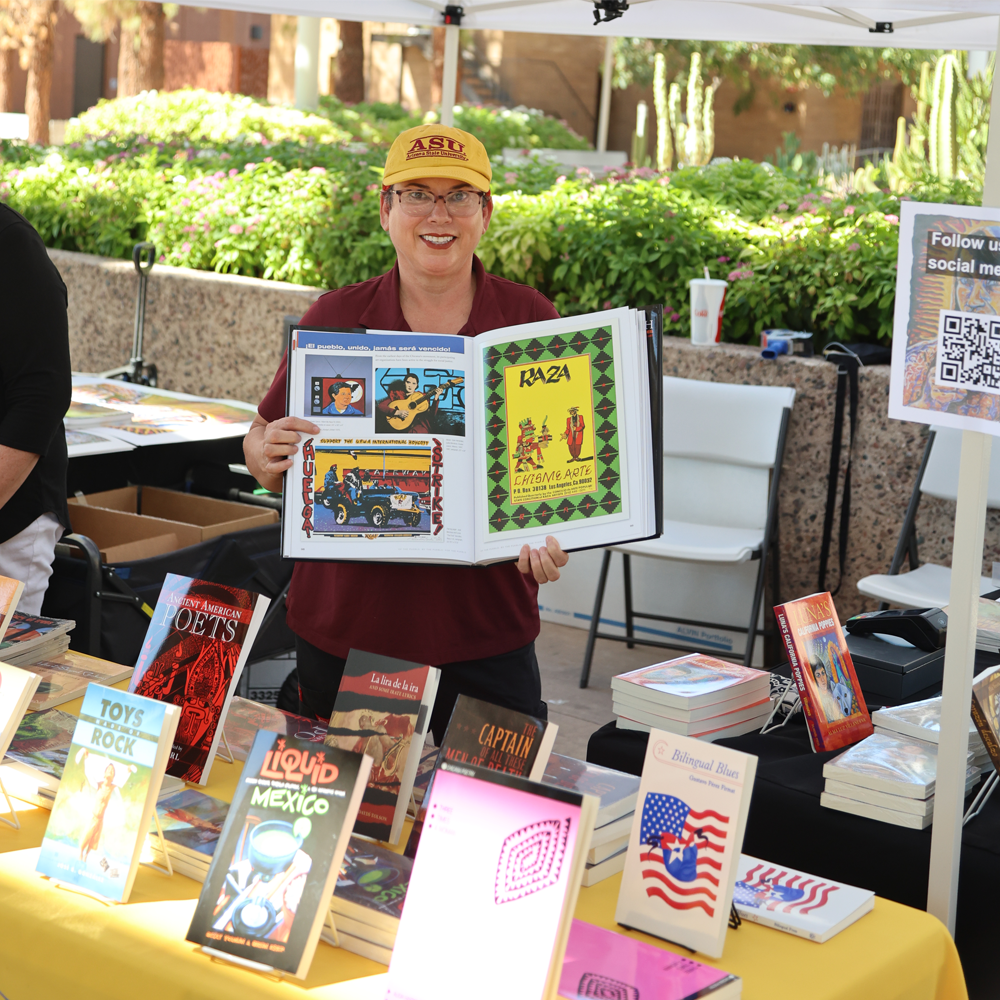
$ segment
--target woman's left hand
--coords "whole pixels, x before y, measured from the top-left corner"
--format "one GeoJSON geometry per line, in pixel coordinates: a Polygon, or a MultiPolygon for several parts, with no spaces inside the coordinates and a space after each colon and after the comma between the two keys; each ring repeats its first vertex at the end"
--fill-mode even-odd
{"type": "Polygon", "coordinates": [[[563,551],[558,541],[552,536],[546,536],[546,545],[532,550],[526,543],[521,549],[517,564],[519,571],[526,575],[532,575],[539,584],[556,581],[560,578],[560,569],[568,563],[569,555],[563,551]]]}

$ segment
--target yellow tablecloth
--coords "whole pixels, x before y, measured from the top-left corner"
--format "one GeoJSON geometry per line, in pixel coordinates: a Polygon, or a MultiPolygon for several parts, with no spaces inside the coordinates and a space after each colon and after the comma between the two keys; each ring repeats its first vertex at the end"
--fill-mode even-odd
{"type": "MultiPolygon", "coordinates": [[[[17,803],[22,827],[19,832],[0,824],[0,993],[11,1000],[244,1000],[305,995],[322,1000],[341,1000],[378,994],[377,981],[338,985],[385,972],[384,966],[320,942],[307,980],[276,980],[208,958],[184,940],[201,886],[179,873],[171,877],[141,866],[128,905],[110,905],[58,887],[33,871],[49,812],[17,803]]],[[[966,1000],[967,994],[956,948],[942,923],[926,913],[878,898],[874,911],[823,945],[745,922],[739,930],[728,932],[723,958],[710,963],[742,977],[744,1000],[966,1000]]],[[[620,875],[581,891],[576,917],[613,930],[620,875]]],[[[215,762],[207,792],[229,801],[241,766],[215,762]]],[[[428,959],[447,961],[447,927],[442,927],[442,954],[428,959]]],[[[636,932],[622,932],[667,949],[662,941],[636,932]]],[[[78,701],[63,708],[78,711],[78,701]]]]}

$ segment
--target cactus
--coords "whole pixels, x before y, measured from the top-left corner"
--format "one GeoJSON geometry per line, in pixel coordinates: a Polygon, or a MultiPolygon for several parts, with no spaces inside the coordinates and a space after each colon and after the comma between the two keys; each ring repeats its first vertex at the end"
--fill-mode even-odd
{"type": "Polygon", "coordinates": [[[654,56],[654,101],[657,124],[657,150],[656,165],[659,170],[670,170],[673,164],[673,151],[666,71],[666,57],[661,51],[654,56]]]}
{"type": "Polygon", "coordinates": [[[701,54],[696,52],[692,54],[688,81],[686,114],[687,120],[687,129],[684,143],[685,159],[688,164],[698,166],[704,164],[704,86],[701,73],[701,54]]]}
{"type": "Polygon", "coordinates": [[[705,91],[703,122],[704,140],[704,163],[708,165],[714,154],[715,133],[714,128],[714,87],[706,84],[705,91]]]}
{"type": "Polygon", "coordinates": [[[933,103],[930,109],[928,144],[931,173],[943,181],[951,181],[958,173],[958,147],[956,129],[957,98],[959,86],[957,59],[950,53],[939,58],[935,71],[933,90],[933,103]]]}
{"type": "Polygon", "coordinates": [[[907,144],[907,126],[906,119],[900,115],[897,120],[896,138],[893,152],[892,161],[895,166],[899,167],[906,150],[907,144]]]}
{"type": "Polygon", "coordinates": [[[686,128],[682,118],[681,105],[681,94],[680,85],[675,81],[670,86],[668,98],[668,110],[670,126],[673,134],[675,150],[679,161],[685,148],[686,128]]]}
{"type": "Polygon", "coordinates": [[[631,152],[631,159],[634,166],[639,167],[647,166],[649,161],[648,150],[648,131],[647,127],[648,107],[645,101],[639,101],[636,110],[636,128],[632,135],[631,152]]]}
{"type": "Polygon", "coordinates": [[[931,80],[931,64],[925,61],[921,65],[920,80],[917,92],[917,108],[910,143],[910,151],[920,159],[925,159],[925,142],[928,126],[928,107],[932,101],[931,80]]]}

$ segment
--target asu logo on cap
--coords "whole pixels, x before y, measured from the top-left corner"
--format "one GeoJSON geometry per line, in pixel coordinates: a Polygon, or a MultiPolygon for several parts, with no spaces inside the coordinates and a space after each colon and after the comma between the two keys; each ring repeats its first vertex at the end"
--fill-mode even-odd
{"type": "Polygon", "coordinates": [[[404,131],[394,141],[387,156],[383,180],[383,184],[387,186],[407,181],[415,181],[424,178],[444,178],[466,183],[482,191],[489,191],[492,175],[492,169],[486,149],[476,136],[459,129],[439,124],[428,124],[404,131]]]}
{"type": "Polygon", "coordinates": [[[406,160],[409,161],[421,157],[433,157],[444,156],[468,162],[469,158],[465,151],[466,144],[448,136],[440,135],[432,135],[425,137],[418,137],[413,140],[406,153],[406,160]]]}

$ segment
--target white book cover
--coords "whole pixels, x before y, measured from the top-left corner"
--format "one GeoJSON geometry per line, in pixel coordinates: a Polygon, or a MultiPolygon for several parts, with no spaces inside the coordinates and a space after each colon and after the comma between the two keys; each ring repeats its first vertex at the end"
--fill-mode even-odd
{"type": "MultiPolygon", "coordinates": [[[[933,816],[935,797],[933,794],[926,799],[916,799],[905,796],[882,792],[863,786],[833,779],[825,779],[824,791],[830,794],[849,799],[920,816],[933,816]]],[[[980,772],[979,767],[969,767],[967,771],[965,790],[966,794],[978,783],[980,772]]]]}
{"type": "MultiPolygon", "coordinates": [[[[883,708],[872,713],[872,722],[876,729],[888,730],[892,732],[938,744],[940,735],[940,717],[942,697],[936,697],[898,706],[883,708]]],[[[969,748],[977,751],[982,742],[974,723],[970,718],[968,724],[969,748]]]]}
{"type": "Polygon", "coordinates": [[[37,688],[41,679],[39,675],[0,661],[0,760],[2,760],[37,688]]]}
{"type": "Polygon", "coordinates": [[[546,784],[596,796],[601,801],[595,824],[596,829],[633,812],[637,798],[640,780],[637,776],[552,752],[549,756],[541,781],[546,784]]]}
{"type": "Polygon", "coordinates": [[[741,918],[818,942],[823,943],[873,909],[874,892],[822,878],[741,854],[733,901],[741,918]]]}
{"type": "Polygon", "coordinates": [[[730,711],[768,696],[770,681],[769,673],[701,654],[692,654],[631,671],[613,677],[611,684],[613,692],[623,692],[641,700],[679,709],[689,710],[720,702],[733,702],[730,711]]]}
{"type": "Polygon", "coordinates": [[[935,792],[937,745],[907,737],[872,734],[828,762],[823,766],[823,776],[893,794],[924,800],[935,792]]]}
{"type": "Polygon", "coordinates": [[[865,818],[869,818],[892,825],[921,830],[930,826],[933,821],[933,815],[919,816],[886,807],[870,804],[824,791],[820,798],[821,806],[865,818]]]}
{"type": "Polygon", "coordinates": [[[613,697],[613,711],[617,716],[671,732],[696,737],[746,722],[770,714],[771,704],[768,697],[745,707],[709,718],[693,722],[683,722],[662,716],[655,712],[613,697]]]}
{"type": "Polygon", "coordinates": [[[655,729],[648,740],[638,801],[616,911],[616,922],[718,958],[722,955],[757,762],[757,757],[655,729]]]}
{"type": "MultiPolygon", "coordinates": [[[[730,738],[760,730],[766,720],[769,713],[765,712],[743,722],[706,732],[699,733],[694,737],[701,742],[713,742],[722,738],[730,738]]],[[[670,731],[666,725],[662,724],[654,726],[647,723],[639,722],[619,716],[616,721],[616,728],[648,733],[657,728],[670,731]]]]}

